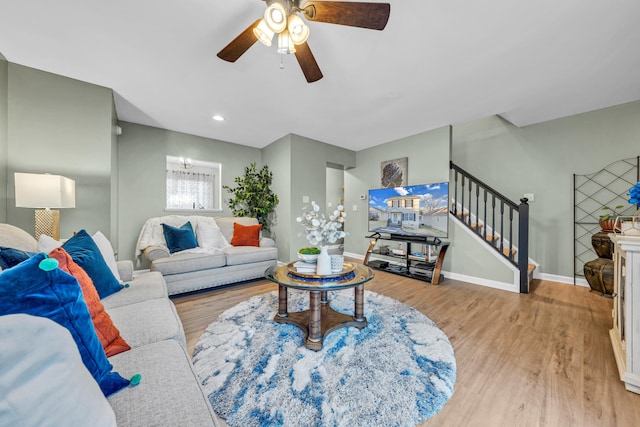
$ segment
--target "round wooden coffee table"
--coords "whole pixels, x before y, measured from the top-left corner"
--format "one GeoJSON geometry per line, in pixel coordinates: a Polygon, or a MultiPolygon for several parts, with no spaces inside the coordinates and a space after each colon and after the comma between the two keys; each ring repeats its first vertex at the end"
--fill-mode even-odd
{"type": "Polygon", "coordinates": [[[305,335],[306,347],[315,351],[321,350],[324,337],[336,329],[347,327],[355,327],[361,330],[367,326],[367,320],[364,315],[364,284],[374,278],[374,273],[370,268],[363,265],[353,263],[353,270],[350,274],[340,277],[325,278],[308,275],[303,276],[292,273],[288,265],[273,266],[266,270],[265,277],[279,285],[279,301],[278,312],[274,318],[274,322],[294,325],[300,328],[305,335]],[[354,287],[354,312],[353,316],[337,312],[331,308],[328,299],[328,291],[345,289],[354,287]],[[291,288],[308,291],[310,299],[310,309],[298,312],[288,312],[288,292],[287,288],[291,288]]]}

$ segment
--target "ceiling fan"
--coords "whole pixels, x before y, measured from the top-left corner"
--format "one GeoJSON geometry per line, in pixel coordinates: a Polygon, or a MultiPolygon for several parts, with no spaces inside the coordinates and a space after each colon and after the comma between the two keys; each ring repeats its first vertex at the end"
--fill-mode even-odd
{"type": "Polygon", "coordinates": [[[309,28],[301,18],[299,14],[309,21],[323,22],[369,29],[383,30],[388,22],[390,11],[390,3],[381,3],[338,1],[273,0],[263,0],[267,5],[263,18],[257,20],[247,28],[217,54],[219,58],[233,63],[238,59],[258,40],[267,46],[271,46],[274,34],[278,34],[278,52],[282,54],[294,53],[307,81],[311,83],[321,79],[323,75],[307,43],[309,28]]]}

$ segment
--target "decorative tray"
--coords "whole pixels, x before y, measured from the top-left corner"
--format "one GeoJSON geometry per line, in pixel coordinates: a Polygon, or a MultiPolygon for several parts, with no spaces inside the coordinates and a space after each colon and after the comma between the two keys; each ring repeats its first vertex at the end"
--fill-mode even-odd
{"type": "Polygon", "coordinates": [[[314,279],[323,279],[340,278],[346,276],[355,271],[356,267],[353,263],[345,261],[343,265],[342,271],[336,273],[332,273],[327,275],[318,275],[314,273],[308,273],[298,272],[294,266],[295,262],[290,262],[287,266],[289,273],[295,276],[303,278],[314,279]]]}

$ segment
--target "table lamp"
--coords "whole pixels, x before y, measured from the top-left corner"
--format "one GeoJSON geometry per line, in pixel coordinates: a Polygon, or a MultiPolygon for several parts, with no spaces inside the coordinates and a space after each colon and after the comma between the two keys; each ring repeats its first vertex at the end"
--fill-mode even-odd
{"type": "Polygon", "coordinates": [[[57,240],[60,240],[59,211],[50,208],[75,208],[75,181],[60,175],[24,173],[15,173],[15,193],[16,207],[35,208],[35,238],[38,239],[43,233],[57,240]]]}

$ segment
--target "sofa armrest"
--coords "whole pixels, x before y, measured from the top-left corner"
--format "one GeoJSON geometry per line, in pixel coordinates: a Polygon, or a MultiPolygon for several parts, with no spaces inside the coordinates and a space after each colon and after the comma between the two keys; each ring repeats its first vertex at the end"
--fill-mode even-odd
{"type": "Polygon", "coordinates": [[[261,237],[259,243],[260,247],[273,247],[275,246],[275,242],[273,239],[265,237],[261,237]]]}
{"type": "Polygon", "coordinates": [[[161,246],[148,246],[143,252],[146,258],[151,262],[161,258],[169,257],[171,255],[167,247],[161,246]]]}
{"type": "Polygon", "coordinates": [[[124,282],[131,281],[133,278],[133,262],[130,260],[121,260],[116,262],[117,264],[118,272],[120,279],[124,282]]]}

